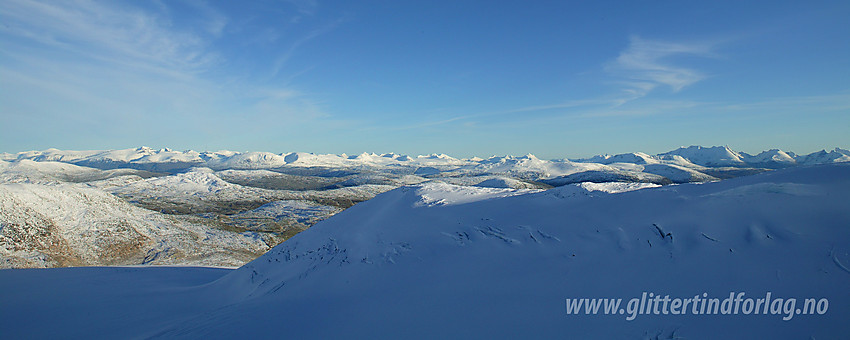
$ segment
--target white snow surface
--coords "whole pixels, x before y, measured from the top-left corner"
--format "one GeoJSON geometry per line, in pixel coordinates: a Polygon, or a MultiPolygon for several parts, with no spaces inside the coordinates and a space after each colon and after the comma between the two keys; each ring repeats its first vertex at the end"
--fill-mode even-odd
{"type": "Polygon", "coordinates": [[[141,174],[143,172],[132,169],[124,169],[102,170],[61,162],[49,161],[35,161],[27,159],[23,159],[11,162],[0,161],[0,183],[36,183],[45,184],[67,182],[80,182],[89,181],[141,174]]]}
{"type": "Polygon", "coordinates": [[[539,192],[540,190],[500,188],[475,187],[454,185],[441,182],[431,182],[420,185],[415,191],[420,198],[416,205],[434,206],[443,205],[454,205],[463,204],[501,197],[507,197],[526,194],[534,192],[539,192]]]}
{"type": "Polygon", "coordinates": [[[660,185],[651,183],[633,183],[615,182],[601,183],[586,182],[575,185],[588,191],[599,191],[609,193],[620,193],[642,189],[660,187],[660,185]]]}
{"type": "Polygon", "coordinates": [[[534,189],[537,187],[530,183],[525,182],[511,178],[498,176],[481,181],[474,185],[478,187],[499,188],[528,189],[534,189]]]}
{"type": "Polygon", "coordinates": [[[574,185],[572,190],[603,189],[581,197],[560,197],[548,191],[460,189],[446,184],[430,183],[396,189],[340,213],[299,234],[237,270],[182,268],[84,268],[37,270],[0,270],[0,292],[15,292],[0,295],[0,328],[8,338],[228,338],[453,338],[702,339],[735,338],[838,339],[850,334],[850,269],[850,163],[785,169],[718,182],[669,186],[616,193],[617,186],[574,185]],[[796,315],[784,322],[783,315],[640,315],[628,322],[625,315],[565,315],[565,298],[639,298],[643,292],[687,298],[703,294],[724,300],[731,292],[745,292],[745,298],[759,298],[771,291],[773,298],[798,298],[829,299],[828,311],[822,315],[796,315]],[[426,201],[451,204],[421,204],[426,201]]]}
{"type": "Polygon", "coordinates": [[[147,264],[239,265],[268,250],[268,245],[255,235],[248,233],[239,234],[215,229],[133,206],[119,198],[102,191],[79,184],[62,184],[48,185],[11,183],[0,185],[0,259],[0,268],[17,267],[40,267],[96,265],[147,264]]]}

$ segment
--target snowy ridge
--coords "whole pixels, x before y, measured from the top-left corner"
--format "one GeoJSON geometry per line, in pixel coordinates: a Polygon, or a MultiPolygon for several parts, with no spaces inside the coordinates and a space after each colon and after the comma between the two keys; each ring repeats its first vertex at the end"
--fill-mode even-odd
{"type": "Polygon", "coordinates": [[[777,149],[773,149],[766,151],[764,151],[754,156],[743,154],[747,163],[754,164],[767,164],[790,165],[794,164],[797,162],[795,158],[787,153],[781,150],[777,149]]]}
{"type": "Polygon", "coordinates": [[[218,158],[212,158],[206,162],[206,166],[210,168],[221,169],[264,169],[281,167],[287,164],[286,157],[282,155],[279,155],[267,152],[248,152],[244,153],[235,153],[231,155],[218,158]]]}
{"type": "Polygon", "coordinates": [[[127,176],[151,177],[153,174],[148,172],[132,169],[126,169],[102,170],[74,165],[68,163],[49,161],[34,161],[25,159],[20,161],[10,162],[0,161],[0,183],[42,183],[40,184],[67,182],[83,182],[108,179],[116,177],[127,176]]]}
{"type": "MultiPolygon", "coordinates": [[[[841,317],[797,316],[807,327],[779,320],[783,315],[722,317],[693,316],[639,316],[633,321],[625,321],[625,315],[564,316],[564,297],[639,297],[642,291],[686,297],[704,292],[724,299],[730,291],[743,292],[754,298],[765,294],[828,297],[832,314],[847,315],[843,307],[850,299],[844,287],[850,279],[845,263],[850,262],[850,248],[835,243],[836,239],[849,239],[850,165],[790,169],[698,186],[687,185],[605,194],[620,189],[604,185],[582,197],[552,195],[550,191],[487,198],[458,204],[430,205],[417,202],[451,200],[460,194],[448,187],[429,185],[393,190],[322,222],[216,282],[209,292],[230,292],[229,307],[164,330],[163,337],[181,334],[262,335],[272,317],[301,320],[317,317],[307,306],[323,302],[322,317],[334,320],[334,329],[321,331],[321,336],[361,336],[412,333],[434,336],[500,336],[523,326],[525,336],[543,337],[567,334],[581,338],[638,338],[645,336],[701,338],[707,335],[734,336],[740,330],[730,326],[745,319],[750,328],[772,337],[832,338],[849,331],[841,317]],[[343,305],[370,313],[347,314],[343,305]]],[[[286,331],[293,336],[315,335],[315,328],[295,324],[286,331]]],[[[575,190],[594,189],[598,184],[571,186],[575,190]]]]}
{"type": "Polygon", "coordinates": [[[492,178],[486,179],[475,184],[477,187],[500,188],[525,189],[538,189],[542,188],[538,185],[511,178],[500,176],[493,176],[492,178]]]}
{"type": "Polygon", "coordinates": [[[497,188],[477,187],[459,186],[438,182],[432,182],[421,185],[414,191],[420,198],[416,205],[430,206],[463,204],[501,197],[507,197],[526,194],[541,191],[536,190],[505,188],[497,188]]]}
{"type": "Polygon", "coordinates": [[[589,158],[581,160],[582,162],[606,164],[617,163],[647,164],[659,163],[660,159],[641,152],[635,152],[637,153],[632,153],[613,155],[599,155],[589,158]]]}
{"type": "Polygon", "coordinates": [[[795,158],[798,163],[807,164],[826,164],[833,163],[846,162],[850,161],[850,150],[836,148],[828,153],[824,150],[807,155],[803,156],[799,156],[795,158]]]}
{"type": "Polygon", "coordinates": [[[95,182],[90,185],[100,186],[108,192],[134,202],[143,202],[149,209],[160,206],[162,210],[183,213],[199,213],[223,210],[229,213],[236,212],[232,209],[245,210],[241,207],[259,206],[269,202],[283,200],[294,200],[332,202],[336,205],[345,208],[357,202],[369,199],[375,195],[395,188],[398,185],[372,184],[368,183],[320,190],[273,190],[237,184],[225,181],[209,168],[193,168],[186,172],[173,175],[132,181],[116,186],[108,182],[95,182]]]}

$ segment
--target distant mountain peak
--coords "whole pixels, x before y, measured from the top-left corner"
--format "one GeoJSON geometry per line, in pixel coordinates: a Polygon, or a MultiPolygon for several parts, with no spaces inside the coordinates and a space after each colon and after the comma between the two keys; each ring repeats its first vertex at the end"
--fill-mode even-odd
{"type": "Polygon", "coordinates": [[[733,150],[727,146],[715,146],[711,147],[693,146],[681,147],[675,150],[657,155],[662,157],[669,156],[680,156],[695,164],[706,166],[731,166],[742,165],[745,163],[741,154],[733,150]]]}

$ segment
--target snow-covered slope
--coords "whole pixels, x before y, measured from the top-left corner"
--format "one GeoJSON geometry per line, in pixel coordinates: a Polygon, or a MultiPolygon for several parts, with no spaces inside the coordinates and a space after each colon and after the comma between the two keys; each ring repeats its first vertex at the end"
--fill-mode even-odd
{"type": "Polygon", "coordinates": [[[262,326],[280,318],[309,326],[289,326],[286,334],[297,337],[356,336],[416,334],[429,337],[502,337],[506,336],[598,338],[685,337],[691,339],[752,335],[788,338],[835,338],[847,333],[850,295],[845,288],[850,282],[850,248],[844,241],[850,239],[850,165],[787,170],[704,185],[685,185],[609,195],[561,198],[543,192],[445,205],[422,205],[423,197],[430,201],[459,196],[456,191],[430,186],[398,189],[340,214],[297,236],[216,283],[215,288],[227,290],[240,303],[179,325],[162,334],[168,336],[191,330],[196,335],[262,335],[269,328],[262,326]],[[800,315],[786,323],[780,315],[699,316],[639,315],[631,322],[622,315],[564,315],[564,298],[605,297],[633,298],[647,292],[685,298],[704,293],[724,299],[732,290],[756,298],[772,291],[774,297],[829,298],[829,309],[826,315],[800,315]],[[315,327],[314,318],[320,318],[335,327],[315,327]]]}
{"type": "Polygon", "coordinates": [[[555,177],[546,179],[540,179],[541,182],[554,186],[559,186],[578,183],[587,182],[603,183],[608,182],[633,182],[646,183],[669,184],[673,183],[673,181],[665,177],[647,172],[613,169],[606,169],[602,170],[593,170],[583,171],[564,176],[555,177]]]}
{"type": "Polygon", "coordinates": [[[481,338],[692,339],[742,338],[839,339],[849,334],[850,286],[850,164],[836,164],[811,167],[798,167],[712,183],[658,187],[618,193],[615,187],[578,185],[553,190],[585,190],[589,195],[555,195],[550,191],[524,191],[463,187],[430,184],[396,189],[347,210],[290,239],[254,261],[223,276],[199,273],[208,280],[176,282],[155,291],[140,289],[152,298],[139,300],[138,292],[125,292],[120,288],[105,289],[109,299],[88,300],[91,277],[109,277],[115,287],[141,279],[141,270],[120,274],[105,269],[74,277],[69,271],[55,272],[54,281],[48,271],[0,271],[0,289],[19,293],[1,295],[0,325],[8,337],[45,337],[55,333],[116,338],[263,338],[284,336],[295,338],[481,338]],[[747,299],[782,299],[775,314],[745,314],[746,301],[735,315],[696,315],[690,311],[684,314],[640,313],[625,304],[650,293],[675,299],[714,298],[725,300],[732,293],[747,299]],[[622,298],[624,303],[610,315],[566,314],[565,299],[622,298]],[[67,319],[83,314],[98,322],[85,328],[63,321],[45,323],[38,315],[55,315],[56,296],[24,293],[50,290],[60,286],[67,319]],[[820,314],[800,315],[786,306],[790,298],[798,299],[793,307],[803,309],[804,298],[829,301],[820,314]],[[127,309],[141,311],[133,316],[119,312],[127,309]],[[443,200],[452,204],[423,204],[443,200]]]}
{"type": "Polygon", "coordinates": [[[473,168],[477,171],[483,173],[500,173],[512,175],[522,178],[531,178],[536,179],[549,178],[569,175],[589,171],[616,171],[616,169],[601,164],[591,163],[579,163],[566,160],[542,160],[533,155],[529,155],[517,157],[513,156],[495,156],[478,162],[473,168]]]}
{"type": "Polygon", "coordinates": [[[151,177],[157,174],[133,169],[123,169],[103,170],[92,168],[79,166],[67,163],[50,161],[34,161],[26,159],[9,162],[0,161],[0,183],[39,183],[84,182],[100,180],[123,176],[128,176],[133,175],[143,177],[151,177]]]}
{"type": "Polygon", "coordinates": [[[504,188],[470,187],[459,186],[438,182],[431,182],[419,186],[415,191],[415,195],[419,197],[419,201],[415,205],[435,206],[442,205],[454,205],[463,204],[496,198],[507,197],[526,194],[540,191],[536,190],[504,188]]]}
{"type": "MultiPolygon", "coordinates": [[[[275,190],[241,185],[225,181],[209,168],[192,168],[185,172],[170,175],[156,174],[134,169],[103,170],[59,162],[21,159],[10,162],[0,161],[0,197],[4,205],[0,215],[0,268],[48,267],[89,265],[138,264],[199,264],[223,266],[240,265],[258,256],[273,245],[350,206],[401,185],[354,185],[331,190],[275,190]]],[[[314,177],[289,175],[263,170],[225,170],[217,173],[229,178],[244,179],[250,184],[284,185],[295,182],[307,182],[314,177]]],[[[322,188],[337,181],[324,182],[315,180],[322,188]]]]}
{"type": "Polygon", "coordinates": [[[704,182],[717,180],[717,178],[706,174],[688,167],[672,164],[647,164],[642,167],[641,171],[647,173],[658,175],[671,180],[675,183],[704,182]]]}
{"type": "Polygon", "coordinates": [[[618,182],[600,183],[587,182],[574,185],[589,192],[599,191],[607,193],[619,193],[643,189],[660,187],[660,185],[649,183],[628,183],[618,182]]]}
{"type": "Polygon", "coordinates": [[[32,184],[1,184],[0,192],[0,268],[17,267],[42,267],[96,265],[155,264],[239,265],[254,258],[269,248],[257,235],[228,232],[192,223],[133,206],[114,196],[99,190],[71,184],[44,185],[32,184]]]}
{"type": "Polygon", "coordinates": [[[497,176],[479,182],[474,185],[479,187],[498,188],[526,189],[539,189],[541,186],[507,177],[497,176]]]}

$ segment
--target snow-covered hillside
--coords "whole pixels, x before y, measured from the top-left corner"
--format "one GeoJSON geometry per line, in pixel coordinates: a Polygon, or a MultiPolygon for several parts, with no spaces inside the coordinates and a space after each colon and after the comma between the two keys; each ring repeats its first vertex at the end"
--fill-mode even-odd
{"type": "Polygon", "coordinates": [[[256,234],[226,232],[133,206],[117,197],[96,189],[70,184],[43,185],[35,184],[0,184],[0,268],[19,267],[46,267],[92,265],[159,264],[205,265],[223,265],[238,266],[265,252],[269,246],[256,234]]]}
{"type": "Polygon", "coordinates": [[[193,168],[188,171],[168,176],[151,178],[126,184],[121,186],[109,186],[106,191],[154,210],[187,214],[213,212],[231,213],[241,211],[248,207],[254,208],[272,201],[285,200],[303,200],[317,202],[346,208],[357,202],[368,200],[378,194],[392,189],[400,185],[362,184],[324,190],[273,190],[232,183],[224,180],[209,168],[193,168]]]}
{"type": "Polygon", "coordinates": [[[48,161],[35,161],[24,159],[19,161],[11,162],[0,161],[0,183],[38,183],[43,184],[47,183],[68,182],[86,182],[133,175],[143,177],[151,177],[157,175],[146,171],[131,169],[100,170],[93,168],[79,166],[67,163],[48,161]]]}
{"type": "Polygon", "coordinates": [[[462,187],[435,183],[395,189],[329,218],[233,272],[212,272],[190,269],[157,268],[124,270],[99,269],[0,271],[0,290],[17,294],[0,294],[0,326],[10,338],[71,334],[75,337],[234,338],[292,337],[297,338],[602,338],[646,339],[789,338],[840,339],[850,332],[850,290],[850,164],[835,164],[810,167],[798,167],[706,184],[654,187],[650,184],[596,184],[570,185],[546,191],[462,187]],[[699,297],[726,299],[730,293],[749,298],[783,299],[775,313],[745,315],[746,301],[736,315],[652,314],[614,310],[612,315],[566,314],[565,299],[604,298],[640,299],[644,293],[685,299],[699,297]],[[786,306],[792,297],[800,310],[805,298],[828,301],[822,312],[802,315],[786,306]],[[57,297],[64,306],[57,322],[45,323],[40,316],[56,316],[57,297]],[[92,292],[91,283],[108,278],[111,284],[92,292]],[[153,284],[134,290],[124,288],[142,280],[153,284]],[[62,291],[61,297],[33,292],[62,291]]]}
{"type": "MultiPolygon", "coordinates": [[[[277,243],[346,208],[404,184],[405,175],[400,182],[388,180],[382,185],[383,177],[357,182],[368,177],[331,178],[291,175],[265,170],[228,170],[217,172],[207,168],[194,167],[182,172],[170,175],[134,169],[104,170],[48,160],[38,161],[22,159],[10,162],[0,161],[0,199],[4,203],[0,212],[0,268],[48,267],[92,265],[143,264],[157,265],[168,264],[193,265],[238,266],[255,258],[277,243]],[[266,189],[264,185],[275,188],[290,187],[302,190],[266,189]],[[310,183],[320,184],[313,190],[310,183]]],[[[420,178],[408,180],[414,183],[425,181],[420,178]]],[[[52,154],[51,159],[63,159],[52,154]]]]}

